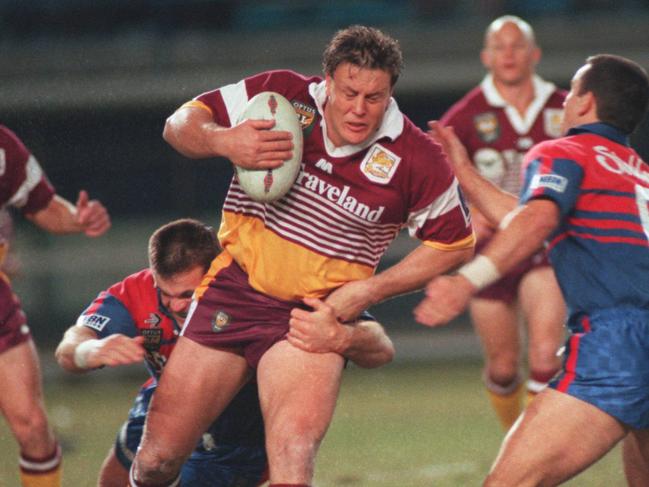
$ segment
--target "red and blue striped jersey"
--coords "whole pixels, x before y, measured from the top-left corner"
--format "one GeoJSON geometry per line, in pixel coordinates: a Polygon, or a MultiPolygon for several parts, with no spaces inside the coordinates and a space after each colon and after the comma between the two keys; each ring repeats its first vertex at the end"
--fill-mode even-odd
{"type": "Polygon", "coordinates": [[[100,339],[115,334],[121,334],[131,337],[144,336],[144,346],[146,350],[146,365],[152,377],[158,379],[166,362],[174,347],[180,331],[179,325],[162,304],[150,270],[145,269],[127,277],[120,282],[101,292],[78,318],[77,325],[85,326],[94,330],[100,339]]]}
{"type": "Polygon", "coordinates": [[[566,137],[541,143],[530,150],[525,159],[526,170],[521,203],[538,198],[550,199],[558,205],[561,215],[560,224],[550,239],[550,258],[570,311],[571,323],[580,316],[598,310],[621,307],[649,308],[649,167],[628,144],[627,137],[615,127],[601,123],[580,126],[569,131],[566,137]]]}

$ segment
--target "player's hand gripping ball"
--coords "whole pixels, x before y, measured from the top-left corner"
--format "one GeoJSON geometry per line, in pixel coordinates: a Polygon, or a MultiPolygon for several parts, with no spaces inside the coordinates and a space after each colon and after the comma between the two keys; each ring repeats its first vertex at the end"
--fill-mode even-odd
{"type": "Polygon", "coordinates": [[[303,138],[301,126],[297,115],[291,103],[283,96],[275,92],[266,91],[258,94],[250,99],[238,123],[246,119],[257,120],[265,120],[274,119],[276,123],[271,130],[291,132],[293,145],[292,158],[285,160],[281,166],[273,169],[251,170],[235,166],[238,181],[245,192],[253,199],[260,202],[271,202],[277,200],[286,194],[294,183],[301,168],[303,148],[303,138]]]}

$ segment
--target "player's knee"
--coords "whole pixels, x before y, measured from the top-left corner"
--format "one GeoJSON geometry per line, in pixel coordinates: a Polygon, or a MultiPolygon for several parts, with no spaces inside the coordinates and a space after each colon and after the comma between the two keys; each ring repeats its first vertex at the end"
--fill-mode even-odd
{"type": "Polygon", "coordinates": [[[134,461],[134,469],[136,473],[137,480],[143,482],[158,482],[161,480],[172,479],[179,473],[184,459],[172,455],[172,453],[166,450],[151,448],[140,449],[137,456],[134,461]]]}
{"type": "Polygon", "coordinates": [[[484,380],[487,386],[494,385],[503,388],[507,388],[512,387],[517,384],[520,380],[518,369],[518,362],[504,361],[497,363],[490,363],[484,373],[484,380]]]}
{"type": "Polygon", "coordinates": [[[534,346],[529,352],[529,361],[531,369],[541,372],[555,373],[560,366],[560,359],[557,354],[558,348],[557,344],[553,343],[542,343],[534,346]]]}
{"type": "Polygon", "coordinates": [[[44,412],[39,410],[35,411],[24,411],[10,417],[9,421],[22,451],[32,451],[36,449],[47,448],[53,443],[53,437],[47,419],[44,412]]]}

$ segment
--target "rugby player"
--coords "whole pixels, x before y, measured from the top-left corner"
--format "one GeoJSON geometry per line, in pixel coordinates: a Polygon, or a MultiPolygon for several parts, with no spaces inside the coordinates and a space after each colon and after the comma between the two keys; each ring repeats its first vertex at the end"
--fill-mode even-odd
{"type": "MultiPolygon", "coordinates": [[[[151,376],[142,386],[130,412],[103,464],[98,483],[99,487],[124,487],[128,481],[128,472],[140,442],[149,404],[165,364],[172,352],[191,302],[192,295],[218,252],[218,244],[214,230],[196,220],[182,219],[168,223],[156,230],[150,238],[148,250],[150,267],[133,274],[102,292],[79,317],[76,324],[67,330],[56,352],[57,361],[66,371],[83,373],[104,366],[114,367],[144,361],[151,376]]],[[[182,470],[182,485],[208,487],[254,487],[263,480],[266,469],[263,422],[255,382],[251,381],[242,388],[219,418],[204,432],[182,470]]],[[[392,343],[378,323],[372,320],[363,320],[353,325],[341,325],[325,303],[312,302],[319,312],[309,313],[292,322],[289,338],[297,346],[321,352],[335,351],[354,358],[357,364],[364,367],[377,367],[391,361],[394,354],[392,343]]],[[[191,359],[186,365],[186,370],[194,370],[191,359]]]]}
{"type": "MultiPolygon", "coordinates": [[[[418,320],[429,326],[441,325],[461,311],[473,294],[494,281],[537,250],[547,239],[550,249],[549,255],[568,307],[568,326],[572,332],[566,343],[562,370],[527,408],[506,437],[485,486],[519,486],[556,485],[572,477],[598,460],[628,434],[634,456],[624,460],[645,462],[633,474],[646,475],[649,456],[649,276],[649,169],[629,144],[628,137],[643,120],[649,103],[649,77],[638,64],[617,55],[590,56],[574,76],[564,105],[563,138],[537,144],[524,156],[525,180],[518,207],[515,196],[499,189],[477,173],[453,130],[431,122],[432,133],[455,162],[456,173],[469,198],[493,223],[502,222],[491,243],[472,261],[461,268],[457,275],[435,278],[428,286],[425,300],[415,309],[418,320]]],[[[633,485],[649,485],[647,477],[633,485]]]]}
{"type": "MultiPolygon", "coordinates": [[[[439,122],[452,126],[468,152],[469,157],[482,175],[510,193],[519,194],[522,182],[521,165],[524,154],[532,145],[561,135],[560,126],[565,92],[534,73],[541,56],[541,50],[536,43],[534,31],[528,23],[518,17],[507,15],[494,20],[486,30],[480,59],[488,72],[483,81],[449,109],[439,122]]],[[[544,387],[559,369],[560,363],[557,353],[564,338],[565,303],[543,248],[495,282],[477,293],[470,302],[469,309],[474,327],[480,339],[485,357],[483,377],[491,403],[503,427],[508,430],[522,410],[525,389],[529,400],[544,387]],[[519,310],[527,327],[527,351],[529,374],[525,388],[521,367],[521,339],[519,332],[519,310]],[[539,307],[539,295],[544,305],[539,307]]],[[[478,251],[487,245],[496,228],[477,211],[472,211],[478,251]]]]}
{"type": "MultiPolygon", "coordinates": [[[[44,403],[38,355],[18,297],[13,293],[7,275],[0,271],[0,382],[2,389],[0,396],[0,409],[20,447],[20,476],[23,487],[59,487],[61,483],[61,450],[47,419],[44,403]]],[[[89,237],[97,237],[105,233],[110,227],[110,218],[106,210],[98,200],[90,200],[86,191],[81,191],[75,205],[58,195],[45,174],[36,158],[15,134],[5,126],[0,125],[0,207],[19,209],[28,219],[47,232],[55,234],[82,233],[89,237]]],[[[0,264],[8,252],[8,240],[0,237],[0,264]]]]}
{"type": "Polygon", "coordinates": [[[274,121],[246,120],[236,124],[249,99],[261,91],[275,91],[288,98],[301,118],[305,137],[301,172],[289,193],[275,203],[257,203],[244,193],[234,178],[225,199],[219,237],[223,251],[215,260],[196,296],[181,336],[153,398],[142,443],[132,467],[131,485],[173,485],[183,462],[204,429],[222,412],[241,385],[256,376],[264,419],[271,485],[310,485],[317,451],[332,417],[340,383],[343,359],[338,353],[308,353],[285,340],[290,320],[305,309],[304,297],[324,299],[342,321],[353,319],[374,303],[419,288],[433,276],[455,268],[473,255],[474,234],[453,173],[439,147],[401,113],[391,94],[401,71],[402,57],[398,42],[376,29],[356,25],[336,33],[324,52],[324,79],[284,70],[264,72],[204,94],[180,107],[167,121],[163,137],[178,151],[191,158],[225,157],[238,166],[261,169],[277,166],[292,155],[291,133],[270,130],[274,121]],[[375,269],[384,252],[403,226],[423,243],[395,265],[376,275],[375,269]],[[183,365],[191,358],[198,372],[188,378],[183,365]]]}

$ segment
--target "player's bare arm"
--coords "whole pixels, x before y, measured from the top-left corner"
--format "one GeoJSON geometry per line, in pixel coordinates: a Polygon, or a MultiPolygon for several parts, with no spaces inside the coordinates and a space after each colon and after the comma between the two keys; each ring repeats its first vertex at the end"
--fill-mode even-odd
{"type": "Polygon", "coordinates": [[[140,336],[133,338],[120,334],[116,334],[100,339],[92,329],[82,326],[74,325],[67,330],[63,339],[55,351],[56,359],[61,367],[70,372],[81,373],[104,366],[113,367],[138,363],[144,360],[145,351],[143,345],[143,337],[140,336]]]}
{"type": "Polygon", "coordinates": [[[428,326],[438,326],[446,323],[458,315],[464,310],[473,294],[509,271],[517,264],[537,251],[559,223],[559,210],[556,204],[548,200],[541,199],[531,201],[512,214],[513,216],[507,227],[498,232],[482,254],[464,267],[454,276],[442,276],[433,280],[426,288],[426,296],[415,310],[415,317],[419,322],[428,326]],[[478,283],[484,278],[485,264],[490,267],[491,282],[478,283]],[[476,279],[472,278],[476,268],[476,279]]]}
{"type": "Polygon", "coordinates": [[[316,353],[323,353],[334,352],[344,356],[359,366],[365,368],[375,368],[391,362],[394,357],[394,346],[380,324],[374,321],[359,321],[349,324],[342,324],[336,317],[333,307],[316,298],[305,298],[304,303],[313,308],[313,312],[297,308],[291,310],[290,328],[287,339],[291,344],[306,351],[316,353]]]}
{"type": "Polygon", "coordinates": [[[382,272],[367,279],[349,282],[334,291],[327,297],[326,302],[335,308],[339,319],[346,321],[356,318],[362,311],[377,303],[395,296],[421,289],[435,276],[449,272],[470,259],[473,254],[473,248],[453,250],[440,250],[422,244],[410,253],[398,263],[382,272]]]}
{"type": "Polygon", "coordinates": [[[428,134],[434,140],[441,145],[449,160],[456,176],[464,192],[473,205],[479,210],[492,225],[498,226],[508,213],[517,207],[517,200],[516,196],[501,189],[479,173],[469,158],[466,149],[455,133],[452,127],[445,127],[436,121],[430,121],[428,134]]]}
{"type": "Polygon", "coordinates": [[[54,196],[48,205],[43,209],[27,216],[36,225],[53,234],[60,234],[83,233],[89,237],[97,237],[103,235],[111,226],[111,221],[107,210],[99,200],[90,200],[87,191],[81,190],[75,205],[58,195],[54,196]]]}
{"type": "Polygon", "coordinates": [[[193,158],[225,157],[238,166],[249,169],[266,169],[278,167],[286,160],[291,158],[293,146],[290,132],[269,130],[275,125],[275,120],[246,120],[233,127],[223,127],[214,122],[209,110],[190,106],[182,106],[167,119],[162,137],[175,149],[186,157],[193,158]]]}

